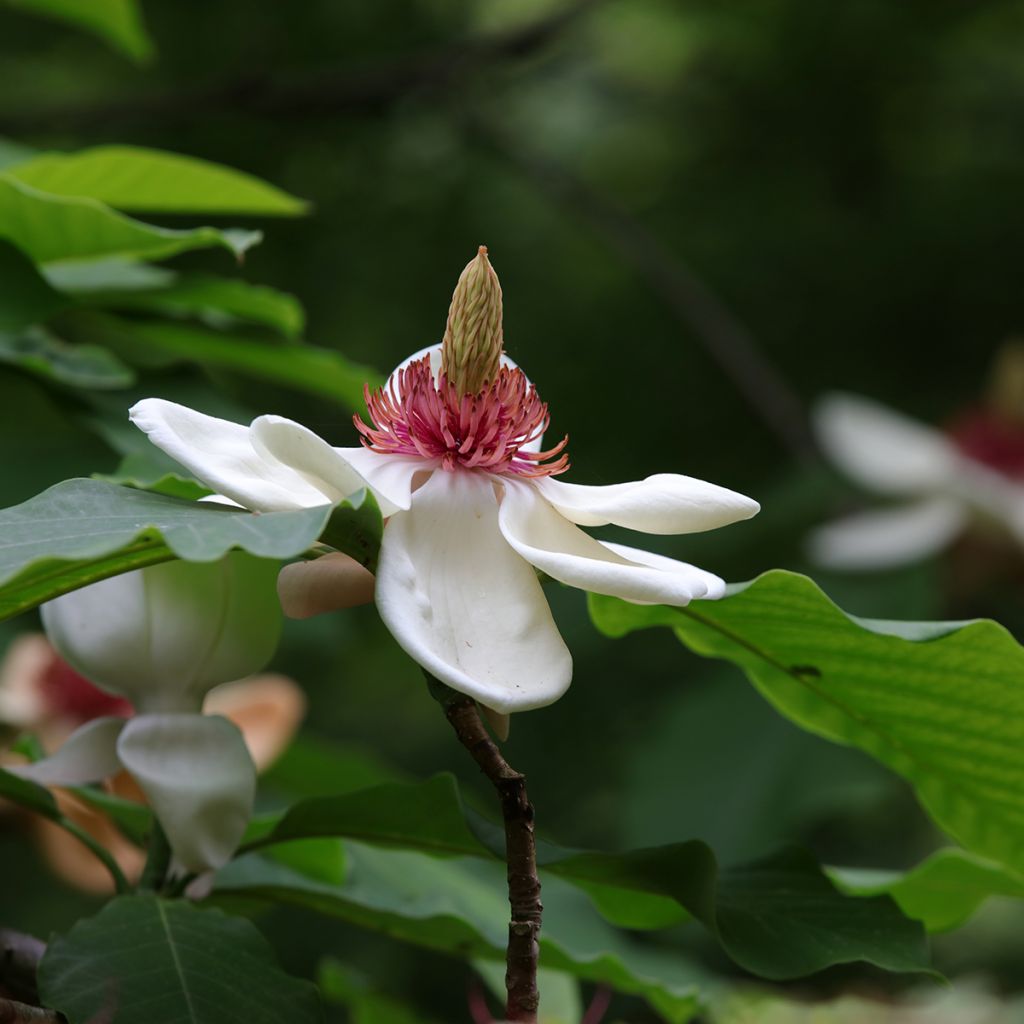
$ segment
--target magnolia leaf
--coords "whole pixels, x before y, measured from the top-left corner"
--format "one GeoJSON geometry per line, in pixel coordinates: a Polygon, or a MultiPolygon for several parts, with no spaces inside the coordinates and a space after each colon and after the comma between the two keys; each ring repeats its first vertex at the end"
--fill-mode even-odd
{"type": "Polygon", "coordinates": [[[9,169],[9,173],[20,181],[50,195],[92,198],[112,207],[131,212],[161,213],[278,215],[293,216],[306,212],[308,204],[249,174],[200,159],[165,151],[125,145],[110,145],[91,148],[71,153],[45,152],[9,169]]]}
{"type": "Polygon", "coordinates": [[[929,815],[965,848],[1022,872],[1024,865],[1024,650],[1002,626],[988,620],[962,623],[901,623],[855,619],[838,608],[809,578],[777,569],[748,584],[736,586],[721,601],[696,601],[690,607],[640,606],[591,594],[590,613],[599,629],[615,637],[646,626],[670,626],[681,641],[701,655],[726,659],[736,663],[774,707],[802,727],[835,742],[858,747],[909,780],[929,815]]]}
{"type": "Polygon", "coordinates": [[[116,49],[139,62],[145,61],[152,56],[153,48],[152,43],[145,29],[137,0],[6,0],[13,6],[74,25],[99,37],[116,49]]]}
{"type": "MultiPolygon", "coordinates": [[[[21,505],[0,511],[0,619],[7,618],[67,592],[112,575],[175,558],[204,562],[214,561],[236,548],[264,558],[287,559],[306,551],[317,539],[332,514],[332,506],[266,513],[251,513],[210,503],[190,502],[93,480],[78,479],[59,483],[21,505]]],[[[344,502],[333,514],[339,517],[351,516],[379,537],[380,515],[372,501],[344,502]]],[[[348,552],[359,558],[366,553],[361,547],[348,552]]]]}
{"type": "Polygon", "coordinates": [[[60,812],[52,795],[46,788],[34,782],[14,774],[0,767],[0,798],[11,802],[40,814],[52,820],[60,819],[60,812]]]}
{"type": "Polygon", "coordinates": [[[997,864],[956,848],[946,848],[938,851],[907,872],[888,872],[860,869],[832,868],[828,873],[842,890],[854,894],[888,894],[897,902],[906,915],[921,921],[930,932],[948,931],[964,923],[986,899],[995,895],[1024,899],[1024,878],[997,864]]]}
{"type": "Polygon", "coordinates": [[[276,963],[269,944],[251,922],[181,900],[169,901],[146,895],[132,895],[111,900],[96,916],[78,921],[67,934],[51,941],[38,971],[39,990],[44,1004],[63,1013],[72,1024],[101,1020],[109,1024],[276,1024],[282,1021],[306,1024],[322,1021],[322,1012],[315,986],[284,973],[276,963]]]}
{"type": "Polygon", "coordinates": [[[201,227],[188,230],[173,230],[150,225],[116,212],[98,201],[86,198],[54,196],[38,190],[5,173],[0,175],[0,238],[5,238],[38,263],[87,260],[111,257],[158,260],[186,251],[218,246],[226,248],[239,258],[262,238],[259,232],[201,227]]]}
{"type": "Polygon", "coordinates": [[[121,389],[130,386],[135,380],[135,373],[108,350],[96,345],[75,345],[66,343],[40,327],[34,327],[17,334],[0,333],[0,362],[16,366],[53,382],[83,389],[121,389]]]}
{"type": "MultiPolygon", "coordinates": [[[[508,914],[504,864],[467,858],[444,859],[406,850],[388,850],[352,842],[316,843],[319,854],[328,859],[331,845],[343,846],[347,871],[342,881],[332,878],[333,864],[312,875],[308,861],[296,869],[296,852],[310,843],[293,843],[274,853],[288,864],[256,854],[240,857],[218,873],[213,898],[225,905],[284,902],[299,905],[417,945],[469,959],[504,959],[508,914]]],[[[677,954],[670,955],[638,946],[621,937],[594,912],[585,895],[554,877],[544,884],[545,926],[541,934],[541,964],[645,998],[671,1023],[684,1024],[699,1010],[702,972],[677,954]]]]}
{"type": "Polygon", "coordinates": [[[8,241],[0,239],[0,331],[16,330],[45,319],[69,305],[69,299],[57,291],[40,275],[35,266],[20,250],[8,241]]]}
{"type": "MultiPolygon", "coordinates": [[[[745,969],[765,977],[780,979],[804,976],[837,963],[863,960],[894,971],[928,971],[928,953],[922,927],[902,914],[890,898],[851,898],[837,891],[808,852],[791,847],[754,862],[720,870],[712,851],[704,843],[693,841],[619,854],[565,850],[548,843],[539,844],[538,863],[547,871],[585,890],[614,923],[634,928],[663,927],[693,915],[718,939],[726,953],[745,969]]],[[[502,831],[465,807],[453,778],[443,773],[422,784],[391,783],[340,796],[302,801],[291,808],[275,826],[250,845],[250,849],[312,837],[338,836],[383,846],[413,848],[430,854],[495,859],[503,855],[502,831]]]]}

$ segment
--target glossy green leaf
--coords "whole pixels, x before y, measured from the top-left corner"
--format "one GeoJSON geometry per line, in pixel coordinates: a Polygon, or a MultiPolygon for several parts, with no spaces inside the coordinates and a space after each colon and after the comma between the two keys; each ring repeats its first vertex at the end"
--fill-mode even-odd
{"type": "MultiPolygon", "coordinates": [[[[312,909],[404,941],[465,958],[503,959],[506,941],[508,912],[502,864],[474,859],[439,859],[412,851],[383,849],[348,841],[344,845],[346,869],[345,879],[328,881],[292,867],[257,854],[244,855],[218,873],[214,897],[225,905],[286,902],[312,909]]],[[[601,920],[584,895],[558,879],[550,877],[545,888],[545,925],[541,940],[541,965],[644,997],[673,1024],[685,1024],[699,1008],[698,988],[703,975],[680,955],[670,955],[631,944],[601,920]]],[[[306,843],[295,843],[280,848],[280,856],[289,858],[306,843]]]]}
{"type": "MultiPolygon", "coordinates": [[[[316,541],[332,513],[331,506],[291,511],[252,513],[207,503],[189,502],[93,480],[64,481],[20,505],[0,512],[0,619],[10,617],[68,591],[106,577],[176,557],[193,561],[213,561],[236,547],[261,557],[280,559],[291,558],[307,550],[316,541]]],[[[336,516],[348,516],[379,530],[379,510],[365,498],[360,505],[344,503],[336,516]]]]}
{"type": "Polygon", "coordinates": [[[26,184],[50,195],[91,198],[115,208],[131,212],[236,215],[293,216],[306,212],[307,203],[249,174],[207,161],[171,152],[124,145],[107,145],[69,153],[47,152],[8,169],[10,174],[26,184]]]}
{"type": "Polygon", "coordinates": [[[761,693],[783,714],[813,733],[863,750],[911,782],[922,804],[935,821],[968,849],[1022,872],[1024,865],[1024,650],[1002,626],[988,620],[963,623],[908,623],[861,620],[844,614],[810,579],[789,572],[773,571],[735,588],[721,601],[699,601],[684,609],[633,605],[606,597],[591,596],[591,614],[598,627],[613,637],[647,626],[670,626],[681,641],[701,655],[727,659],[741,667],[761,693]]]}
{"type": "MultiPolygon", "coordinates": [[[[902,915],[890,898],[854,899],[837,891],[808,852],[790,848],[754,862],[720,870],[712,851],[702,842],[692,841],[619,854],[570,851],[543,842],[538,849],[538,863],[547,871],[585,890],[613,922],[635,928],[664,926],[693,915],[717,938],[728,955],[747,970],[768,978],[790,978],[809,974],[837,963],[864,960],[894,971],[927,971],[929,957],[922,927],[902,915]]],[[[440,775],[422,784],[392,783],[340,796],[303,801],[291,808],[253,847],[266,846],[308,837],[340,836],[381,846],[408,847],[438,855],[496,858],[503,850],[502,830],[464,807],[452,776],[440,775]]]]}
{"type": "Polygon", "coordinates": [[[76,388],[95,389],[119,389],[129,387],[135,380],[135,373],[111,352],[97,345],[78,345],[66,343],[39,326],[16,333],[0,332],[0,363],[16,366],[50,381],[76,388]]]}
{"type": "Polygon", "coordinates": [[[29,186],[7,174],[0,174],[0,238],[5,238],[38,263],[99,259],[111,257],[158,260],[189,250],[216,247],[226,248],[239,258],[262,237],[259,232],[201,227],[188,230],[173,230],[150,225],[116,212],[93,199],[53,196],[29,186]]]}
{"type": "Polygon", "coordinates": [[[323,1020],[316,987],[279,969],[269,944],[251,922],[211,909],[201,909],[186,900],[167,901],[143,894],[116,898],[94,917],[80,920],[68,933],[51,941],[39,969],[39,991],[45,1004],[64,1013],[70,1024],[85,1024],[101,1020],[111,1024],[276,1024],[282,1021],[309,1024],[323,1020]]]}
{"type": "Polygon", "coordinates": [[[101,38],[117,50],[138,61],[143,61],[152,55],[153,47],[143,23],[138,0],[6,0],[12,6],[72,24],[101,38]]]}
{"type": "Polygon", "coordinates": [[[10,801],[20,806],[40,814],[52,820],[57,820],[61,816],[54,799],[49,790],[31,781],[0,768],[0,798],[10,801]]]}
{"type": "Polygon", "coordinates": [[[22,252],[8,241],[0,239],[0,330],[7,331],[16,330],[46,319],[69,304],[69,300],[57,291],[40,275],[35,266],[22,252]]]}
{"type": "Polygon", "coordinates": [[[957,927],[969,919],[985,900],[995,895],[1024,899],[1024,878],[1002,866],[956,848],[947,848],[938,851],[908,872],[889,872],[859,869],[832,868],[829,873],[838,886],[846,892],[861,895],[888,894],[897,902],[906,915],[921,921],[930,932],[946,931],[957,927]]]}

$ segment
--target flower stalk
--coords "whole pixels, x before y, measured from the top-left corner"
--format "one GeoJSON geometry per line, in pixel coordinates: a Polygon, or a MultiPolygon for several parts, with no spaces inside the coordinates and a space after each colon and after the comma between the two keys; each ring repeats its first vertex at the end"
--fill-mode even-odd
{"type": "Polygon", "coordinates": [[[539,954],[539,937],[542,921],[541,886],[537,870],[533,807],[528,798],[525,775],[509,766],[483,724],[476,702],[465,696],[449,691],[442,701],[446,717],[460,740],[499,794],[505,828],[508,889],[511,912],[509,927],[506,964],[507,1020],[519,1024],[536,1024],[539,1004],[537,977],[539,954]]]}

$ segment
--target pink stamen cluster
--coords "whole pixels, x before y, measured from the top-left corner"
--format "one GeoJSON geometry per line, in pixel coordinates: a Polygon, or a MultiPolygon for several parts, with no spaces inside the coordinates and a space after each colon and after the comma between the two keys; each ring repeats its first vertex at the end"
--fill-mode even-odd
{"type": "Polygon", "coordinates": [[[501,368],[497,378],[476,394],[459,396],[457,389],[443,374],[435,381],[427,355],[393,374],[386,386],[371,393],[368,385],[364,391],[372,427],[366,425],[358,415],[353,418],[364,446],[379,453],[438,459],[448,472],[459,468],[530,477],[560,474],[569,467],[568,455],[563,453],[569,437],[543,453],[524,451],[523,446],[541,437],[550,421],[547,404],[541,401],[534,387],[519,369],[501,368]]]}

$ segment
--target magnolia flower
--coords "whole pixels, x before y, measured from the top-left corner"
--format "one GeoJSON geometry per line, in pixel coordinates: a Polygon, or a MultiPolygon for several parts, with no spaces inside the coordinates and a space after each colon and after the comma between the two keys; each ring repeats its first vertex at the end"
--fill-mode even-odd
{"type": "Polygon", "coordinates": [[[109,693],[128,699],[139,713],[127,719],[120,714],[89,718],[46,759],[11,770],[44,785],[60,786],[110,779],[125,770],[138,785],[166,834],[178,868],[199,872],[222,865],[231,856],[249,820],[255,791],[255,767],[239,728],[222,716],[201,714],[204,696],[214,685],[245,676],[263,667],[275,649],[281,619],[274,586],[277,565],[237,551],[214,563],[170,562],[114,577],[58,598],[43,607],[42,618],[52,644],[74,669],[109,693]]]}
{"type": "MultiPolygon", "coordinates": [[[[44,635],[29,633],[13,639],[0,663],[0,724],[35,735],[47,753],[54,753],[76,729],[87,722],[106,715],[129,716],[134,712],[127,701],[98,689],[63,660],[44,635]]],[[[277,674],[263,674],[217,686],[205,696],[204,713],[223,715],[238,727],[259,773],[268,768],[288,746],[305,713],[305,697],[295,681],[277,674]]],[[[79,841],[57,825],[39,816],[30,816],[34,836],[51,869],[72,886],[88,891],[109,892],[112,880],[106,869],[79,841]]],[[[110,852],[129,881],[139,878],[143,864],[143,852],[126,839],[104,813],[60,788],[53,793],[61,810],[110,852]]],[[[145,796],[129,774],[122,772],[106,781],[107,789],[121,798],[144,802],[145,796]]],[[[0,764],[21,762],[0,754],[0,764]]]]}
{"type": "Polygon", "coordinates": [[[993,526],[1019,544],[1024,544],[1024,485],[1021,480],[1024,463],[1024,440],[1019,427],[991,412],[975,412],[957,421],[947,435],[870,400],[847,394],[832,394],[820,401],[813,417],[821,448],[844,473],[861,486],[896,502],[886,507],[852,515],[814,530],[808,541],[811,557],[821,565],[836,568],[881,569],[913,562],[942,550],[971,525],[993,526]]]}
{"type": "MultiPolygon", "coordinates": [[[[336,502],[368,487],[387,516],[376,577],[375,600],[383,621],[406,652],[439,680],[501,714],[545,706],[563,694],[571,679],[571,657],[556,627],[539,582],[537,570],[565,584],[635,602],[686,605],[691,599],[721,596],[725,584],[716,575],[677,560],[596,539],[579,528],[612,524],[652,534],[677,534],[707,530],[753,516],[760,506],[738,493],[689,477],[666,473],[612,486],[584,486],[555,479],[569,467],[564,440],[549,450],[541,449],[549,411],[524,373],[502,353],[500,289],[483,249],[463,274],[453,300],[444,342],[414,355],[397,368],[384,388],[366,393],[370,424],[355,418],[362,446],[337,448],[296,422],[268,414],[243,427],[160,399],[146,399],[131,409],[131,418],[155,444],[219,493],[252,510],[288,509],[336,502]]],[[[330,606],[330,586],[316,566],[296,568],[281,578],[285,606],[330,606]],[[306,574],[321,596],[314,602],[305,587],[306,574]]],[[[352,603],[349,581],[339,581],[333,604],[352,603]]]]}

